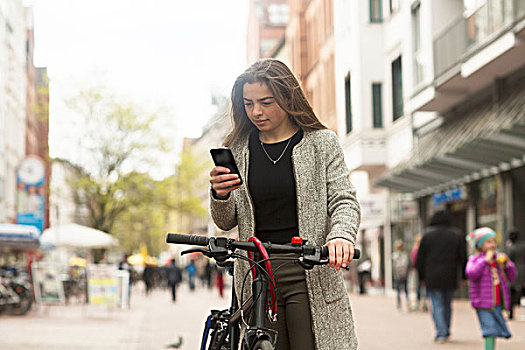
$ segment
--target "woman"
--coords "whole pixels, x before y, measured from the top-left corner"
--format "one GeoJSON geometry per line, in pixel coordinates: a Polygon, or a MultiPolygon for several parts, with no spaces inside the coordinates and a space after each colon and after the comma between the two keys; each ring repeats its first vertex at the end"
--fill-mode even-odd
{"type": "MultiPolygon", "coordinates": [[[[231,148],[245,183],[240,186],[240,179],[223,167],[214,167],[210,172],[212,216],[217,226],[227,231],[238,225],[239,240],[245,240],[254,235],[264,242],[289,243],[292,236],[300,236],[313,245],[328,245],[330,266],[322,266],[306,271],[297,265],[274,261],[274,270],[279,266],[276,273],[278,312],[278,323],[267,325],[278,331],[277,349],[357,349],[357,343],[349,300],[344,285],[340,268],[348,265],[353,258],[354,246],[360,219],[360,210],[344,159],[342,150],[334,133],[330,131],[318,120],[293,74],[286,65],[276,59],[264,59],[255,63],[236,79],[231,94],[233,129],[224,142],[225,146],[231,148]]],[[[249,267],[245,262],[235,261],[236,290],[240,297],[242,279],[249,267]]],[[[245,285],[244,300],[249,292],[245,285]]]]}

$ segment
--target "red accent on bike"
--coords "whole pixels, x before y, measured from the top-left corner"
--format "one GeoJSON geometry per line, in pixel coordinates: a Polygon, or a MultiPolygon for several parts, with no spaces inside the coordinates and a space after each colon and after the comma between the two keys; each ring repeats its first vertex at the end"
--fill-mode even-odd
{"type": "MultiPolygon", "coordinates": [[[[277,313],[276,297],[274,288],[275,282],[272,266],[270,261],[266,260],[265,263],[266,269],[271,279],[272,283],[270,283],[270,305],[272,313],[273,319],[277,313]]],[[[269,255],[261,241],[255,237],[249,237],[249,241],[254,243],[257,247],[261,255],[264,259],[269,259],[269,255]]],[[[252,277],[255,277],[255,269],[254,265],[250,262],[251,269],[252,273],[252,277]]],[[[248,251],[248,258],[253,259],[253,253],[248,251]]]]}
{"type": "Polygon", "coordinates": [[[303,239],[300,237],[295,236],[293,237],[292,238],[291,242],[294,246],[296,244],[301,245],[303,243],[303,239]]]}

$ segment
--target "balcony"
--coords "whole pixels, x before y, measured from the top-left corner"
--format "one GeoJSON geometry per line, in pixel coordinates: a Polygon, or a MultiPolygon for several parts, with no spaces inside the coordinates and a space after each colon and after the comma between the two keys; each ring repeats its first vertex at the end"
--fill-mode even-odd
{"type": "Polygon", "coordinates": [[[411,101],[412,111],[435,111],[441,113],[445,112],[464,100],[490,86],[496,78],[505,76],[525,65],[525,19],[525,0],[488,0],[485,4],[472,13],[463,15],[459,18],[441,34],[436,37],[433,44],[434,56],[434,79],[432,83],[417,91],[412,97],[411,101]]]}
{"type": "Polygon", "coordinates": [[[383,172],[386,167],[387,154],[385,132],[383,129],[373,129],[371,130],[363,131],[350,135],[342,144],[348,168],[352,171],[357,170],[363,170],[370,173],[371,178],[374,178],[378,174],[383,172]]]}

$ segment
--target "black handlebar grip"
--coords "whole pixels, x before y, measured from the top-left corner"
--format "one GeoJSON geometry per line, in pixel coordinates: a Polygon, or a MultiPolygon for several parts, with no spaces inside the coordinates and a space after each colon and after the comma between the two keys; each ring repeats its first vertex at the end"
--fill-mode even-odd
{"type": "MultiPolygon", "coordinates": [[[[330,255],[329,254],[328,247],[323,245],[321,253],[321,257],[326,258],[330,255]]],[[[356,260],[360,258],[360,250],[356,248],[354,250],[354,254],[353,259],[357,259],[356,260]]]]}
{"type": "Polygon", "coordinates": [[[196,235],[179,234],[173,233],[168,233],[167,236],[166,241],[167,243],[182,244],[192,245],[207,246],[209,242],[209,238],[204,236],[196,235]]]}

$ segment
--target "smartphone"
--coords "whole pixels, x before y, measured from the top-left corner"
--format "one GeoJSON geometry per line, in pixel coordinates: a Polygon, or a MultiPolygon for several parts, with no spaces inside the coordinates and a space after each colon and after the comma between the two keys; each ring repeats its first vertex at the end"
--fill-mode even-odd
{"type": "Polygon", "coordinates": [[[228,168],[230,171],[230,173],[236,173],[239,177],[240,181],[239,185],[243,183],[239,170],[235,162],[232,152],[229,148],[221,147],[223,148],[216,148],[210,149],[211,155],[216,166],[222,166],[228,168]]]}

